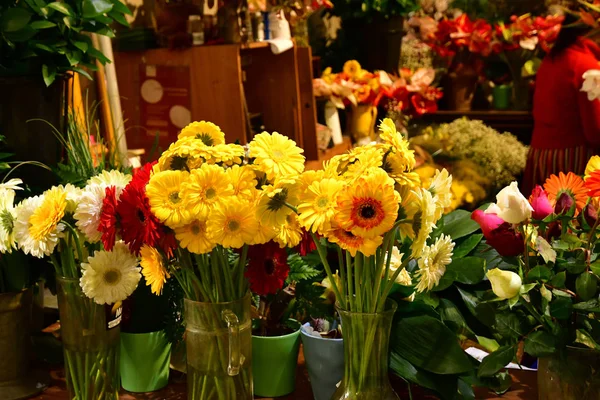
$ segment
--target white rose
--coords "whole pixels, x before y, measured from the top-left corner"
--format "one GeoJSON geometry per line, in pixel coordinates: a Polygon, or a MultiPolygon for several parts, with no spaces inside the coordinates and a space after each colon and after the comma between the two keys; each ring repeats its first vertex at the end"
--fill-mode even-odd
{"type": "Polygon", "coordinates": [[[519,275],[510,271],[506,271],[496,268],[495,268],[488,271],[486,275],[492,286],[493,293],[498,297],[502,299],[509,299],[515,297],[519,293],[522,281],[519,275]]]}
{"type": "Polygon", "coordinates": [[[583,76],[584,81],[582,86],[581,91],[587,92],[588,98],[591,101],[600,98],[600,70],[589,70],[584,73],[583,76]]]}
{"type": "Polygon", "coordinates": [[[500,191],[496,197],[497,203],[490,206],[485,212],[495,214],[506,222],[513,224],[517,224],[531,218],[533,209],[528,201],[520,192],[518,188],[517,182],[512,182],[511,184],[500,191]]]}

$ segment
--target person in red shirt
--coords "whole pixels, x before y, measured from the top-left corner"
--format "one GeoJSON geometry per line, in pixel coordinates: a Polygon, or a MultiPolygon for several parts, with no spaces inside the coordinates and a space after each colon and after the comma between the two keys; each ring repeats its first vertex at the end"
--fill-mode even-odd
{"type": "Polygon", "coordinates": [[[573,172],[577,174],[583,174],[588,159],[600,149],[600,100],[589,101],[586,93],[581,91],[583,80],[582,76],[587,70],[600,68],[600,46],[585,36],[590,30],[587,26],[577,25],[574,16],[567,16],[558,38],[551,51],[544,59],[537,74],[533,106],[534,129],[526,169],[524,173],[522,187],[523,193],[530,193],[537,183],[542,185],[549,176],[561,172],[573,172]]]}

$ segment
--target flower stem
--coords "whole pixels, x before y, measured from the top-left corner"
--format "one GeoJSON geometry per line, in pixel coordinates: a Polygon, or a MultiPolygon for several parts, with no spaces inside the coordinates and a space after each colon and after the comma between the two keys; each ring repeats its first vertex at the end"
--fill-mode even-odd
{"type": "Polygon", "coordinates": [[[319,240],[313,232],[310,233],[316,246],[320,257],[327,274],[330,280],[331,285],[334,292],[336,296],[337,300],[342,307],[342,308],[346,309],[346,299],[342,297],[339,290],[331,269],[327,260],[327,255],[326,250],[324,250],[322,245],[320,244],[319,240]]]}

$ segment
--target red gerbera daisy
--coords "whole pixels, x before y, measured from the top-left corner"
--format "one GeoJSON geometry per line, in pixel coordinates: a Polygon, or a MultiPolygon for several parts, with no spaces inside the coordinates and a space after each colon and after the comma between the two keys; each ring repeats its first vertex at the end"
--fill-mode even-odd
{"type": "Polygon", "coordinates": [[[174,231],[166,226],[162,225],[162,229],[159,229],[161,233],[159,236],[158,245],[162,250],[168,258],[172,258],[174,255],[174,251],[177,249],[178,245],[174,231]]]}
{"type": "Polygon", "coordinates": [[[259,295],[264,296],[270,294],[275,294],[283,288],[286,279],[289,273],[289,266],[287,263],[287,255],[286,251],[273,242],[266,243],[268,244],[252,246],[248,252],[249,266],[245,274],[249,281],[251,291],[259,295]]]}
{"type": "MultiPolygon", "coordinates": [[[[301,240],[297,247],[298,251],[301,256],[305,256],[310,253],[317,249],[316,245],[310,233],[304,229],[302,229],[302,233],[301,240]]],[[[315,235],[318,237],[320,236],[317,234],[315,235]]]]}
{"type": "Polygon", "coordinates": [[[101,239],[104,246],[105,250],[110,251],[113,249],[115,243],[118,224],[117,209],[117,203],[116,190],[115,186],[110,186],[105,188],[105,196],[104,198],[100,216],[100,222],[97,230],[102,233],[101,239]]]}

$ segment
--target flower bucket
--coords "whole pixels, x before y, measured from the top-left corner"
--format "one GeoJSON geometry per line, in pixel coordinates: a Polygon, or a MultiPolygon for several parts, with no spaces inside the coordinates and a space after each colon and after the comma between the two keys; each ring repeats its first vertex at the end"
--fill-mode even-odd
{"type": "Polygon", "coordinates": [[[300,342],[300,326],[297,331],[286,335],[270,337],[266,336],[252,336],[253,365],[254,383],[254,394],[258,396],[269,397],[277,397],[287,395],[295,390],[296,373],[300,342]]]}
{"type": "Polygon", "coordinates": [[[304,357],[310,380],[314,398],[316,400],[330,400],[343,376],[344,370],[344,348],[343,339],[334,339],[318,337],[307,333],[303,328],[311,325],[308,323],[302,327],[301,333],[304,357]]]}
{"type": "Polygon", "coordinates": [[[589,349],[567,347],[563,352],[553,356],[540,358],[538,364],[538,400],[600,400],[600,352],[589,349]]]}
{"type": "Polygon", "coordinates": [[[444,97],[447,103],[447,107],[451,110],[464,111],[470,111],[478,80],[478,76],[474,68],[464,64],[462,64],[454,70],[448,73],[444,89],[444,97]]]}
{"type": "Polygon", "coordinates": [[[512,85],[500,85],[496,86],[492,89],[493,105],[494,110],[505,110],[509,109],[511,103],[512,91],[512,85]]]}
{"type": "Polygon", "coordinates": [[[117,400],[120,387],[119,361],[120,319],[120,307],[99,305],[83,294],[80,286],[79,279],[73,279],[57,277],[57,287],[62,339],[64,349],[66,381],[70,399],[81,400],[117,400]]]}
{"type": "Polygon", "coordinates": [[[0,392],[2,400],[13,400],[27,398],[41,392],[44,388],[31,376],[29,366],[30,340],[30,327],[33,297],[31,288],[20,292],[0,294],[0,341],[0,392]]]}
{"type": "Polygon", "coordinates": [[[156,391],[164,387],[168,384],[169,376],[169,367],[171,352],[171,345],[168,341],[163,330],[159,331],[147,333],[121,333],[121,344],[120,367],[122,387],[127,391],[139,393],[156,391]]]}
{"type": "Polygon", "coordinates": [[[359,145],[366,145],[375,139],[375,127],[377,116],[377,109],[374,105],[367,104],[352,106],[350,113],[349,111],[347,128],[354,142],[359,145]]]}
{"type": "Polygon", "coordinates": [[[185,309],[187,361],[187,378],[188,400],[252,400],[252,356],[250,306],[250,293],[243,298],[236,301],[219,303],[197,302],[188,299],[184,300],[185,309]]]}

